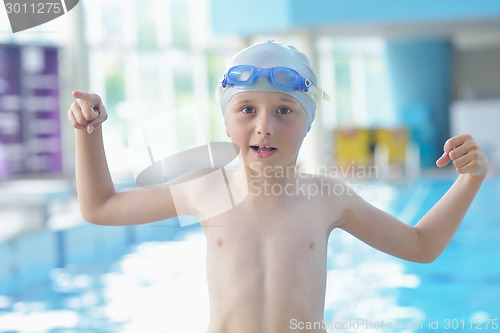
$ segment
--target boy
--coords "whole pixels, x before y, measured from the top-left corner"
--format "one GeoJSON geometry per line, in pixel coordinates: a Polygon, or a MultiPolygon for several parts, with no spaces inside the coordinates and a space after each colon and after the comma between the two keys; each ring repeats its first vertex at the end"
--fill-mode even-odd
{"type": "MultiPolygon", "coordinates": [[[[303,323],[322,323],[326,282],[326,260],[328,236],[334,228],[341,228],[375,248],[397,257],[416,262],[429,263],[436,259],[451,240],[486,175],[488,164],[485,156],[470,135],[462,135],[449,139],[444,146],[444,154],[435,162],[440,168],[452,161],[460,175],[448,192],[413,228],[367,203],[338,180],[325,176],[310,176],[298,173],[294,168],[300,146],[313,121],[317,98],[326,95],[316,87],[316,78],[307,57],[292,47],[273,42],[267,42],[248,47],[231,60],[219,88],[219,102],[223,111],[228,135],[239,148],[239,169],[227,171],[226,181],[235,198],[240,198],[235,206],[216,216],[204,217],[203,202],[224,184],[206,182],[199,185],[190,185],[180,194],[183,200],[173,200],[170,182],[163,184],[119,193],[115,192],[108,170],[102,142],[102,127],[98,127],[107,117],[106,110],[98,95],[74,91],[75,100],[68,114],[71,123],[76,129],[76,173],[78,194],[83,217],[89,222],[102,225],[127,225],[144,223],[176,217],[181,210],[199,219],[207,239],[207,274],[211,312],[208,332],[297,332],[303,323]],[[312,187],[337,189],[333,191],[317,191],[313,194],[303,190],[312,187]],[[277,196],[270,188],[284,190],[277,196]]],[[[325,332],[324,326],[313,329],[306,332],[325,332]]]]}

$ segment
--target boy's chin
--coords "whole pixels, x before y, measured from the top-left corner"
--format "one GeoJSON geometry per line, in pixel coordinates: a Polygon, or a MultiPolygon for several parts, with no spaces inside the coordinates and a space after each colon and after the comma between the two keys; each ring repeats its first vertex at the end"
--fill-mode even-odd
{"type": "Polygon", "coordinates": [[[276,161],[262,160],[264,161],[252,161],[244,164],[244,165],[252,171],[261,173],[264,172],[269,175],[275,173],[280,173],[287,170],[295,168],[295,160],[287,164],[283,163],[280,163],[276,161]]]}

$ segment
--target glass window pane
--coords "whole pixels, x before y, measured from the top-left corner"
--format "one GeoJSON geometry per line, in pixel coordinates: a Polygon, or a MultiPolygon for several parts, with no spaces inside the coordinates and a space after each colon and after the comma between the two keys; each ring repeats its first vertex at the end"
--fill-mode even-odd
{"type": "Polygon", "coordinates": [[[207,55],[208,85],[210,100],[210,138],[215,141],[221,141],[226,140],[224,120],[220,108],[216,103],[215,98],[215,92],[220,78],[223,74],[226,59],[224,54],[220,52],[209,52],[207,55]]]}
{"type": "MultiPolygon", "coordinates": [[[[118,46],[124,44],[123,37],[122,39],[124,27],[123,24],[124,22],[123,17],[125,9],[123,5],[120,1],[107,1],[102,4],[101,8],[100,17],[100,21],[102,29],[102,37],[103,39],[101,45],[105,43],[108,47],[113,45],[118,46]]],[[[95,18],[92,17],[88,18],[88,22],[91,26],[95,18]]],[[[91,13],[87,13],[87,17],[88,15],[92,16],[91,13]]]]}
{"type": "Polygon", "coordinates": [[[160,96],[162,92],[160,91],[159,76],[160,75],[159,68],[159,55],[156,53],[146,54],[142,53],[138,55],[139,78],[138,79],[140,84],[138,86],[140,90],[140,97],[141,102],[147,104],[152,110],[160,108],[160,96]]]}
{"type": "Polygon", "coordinates": [[[185,49],[189,49],[191,44],[190,37],[190,11],[189,4],[184,0],[172,0],[171,5],[171,11],[173,14],[171,17],[172,28],[173,34],[173,45],[178,48],[185,49]]]}
{"type": "Polygon", "coordinates": [[[335,56],[335,82],[336,80],[335,102],[337,103],[336,108],[338,112],[338,119],[339,125],[349,125],[352,119],[351,86],[350,59],[346,55],[340,54],[337,56],[335,56]]]}
{"type": "Polygon", "coordinates": [[[116,53],[104,53],[105,71],[105,85],[106,107],[109,114],[112,115],[118,104],[125,99],[125,93],[123,65],[123,57],[116,53]]]}
{"type": "Polygon", "coordinates": [[[157,49],[157,29],[158,13],[156,5],[154,0],[142,0],[136,4],[137,16],[137,29],[138,43],[137,47],[140,49],[157,49]]]}

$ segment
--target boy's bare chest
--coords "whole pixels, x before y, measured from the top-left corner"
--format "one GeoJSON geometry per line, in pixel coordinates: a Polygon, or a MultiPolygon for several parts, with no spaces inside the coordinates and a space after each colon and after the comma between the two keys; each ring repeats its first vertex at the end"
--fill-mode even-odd
{"type": "Polygon", "coordinates": [[[212,220],[213,224],[209,225],[203,223],[207,241],[207,270],[209,282],[212,290],[216,290],[223,285],[226,291],[228,286],[237,294],[251,295],[262,291],[264,287],[263,281],[267,281],[277,290],[271,291],[279,294],[286,294],[285,290],[281,290],[279,286],[290,288],[307,285],[314,281],[314,285],[322,286],[325,278],[317,272],[323,272],[325,266],[329,231],[326,223],[309,211],[304,211],[297,207],[274,209],[270,206],[255,211],[243,206],[212,220]]]}
{"type": "Polygon", "coordinates": [[[316,211],[306,204],[298,205],[293,203],[287,204],[280,204],[246,205],[244,203],[224,213],[209,220],[202,222],[209,246],[213,245],[217,248],[223,248],[229,246],[268,249],[284,249],[301,244],[305,249],[316,248],[318,243],[325,241],[328,237],[329,227],[328,219],[317,209],[316,211]]]}

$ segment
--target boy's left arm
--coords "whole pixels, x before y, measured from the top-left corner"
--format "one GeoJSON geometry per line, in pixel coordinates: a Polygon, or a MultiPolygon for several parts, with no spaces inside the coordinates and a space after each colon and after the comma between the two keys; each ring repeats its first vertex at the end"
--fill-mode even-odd
{"type": "Polygon", "coordinates": [[[357,196],[348,201],[341,223],[339,227],[359,238],[366,243],[387,253],[408,260],[425,263],[434,261],[444,250],[456,232],[485,177],[488,169],[488,163],[487,158],[475,141],[470,135],[459,135],[448,140],[444,146],[444,154],[436,161],[437,167],[443,167],[452,161],[457,171],[460,175],[450,189],[414,227],[401,222],[394,217],[372,206],[357,196]]]}

